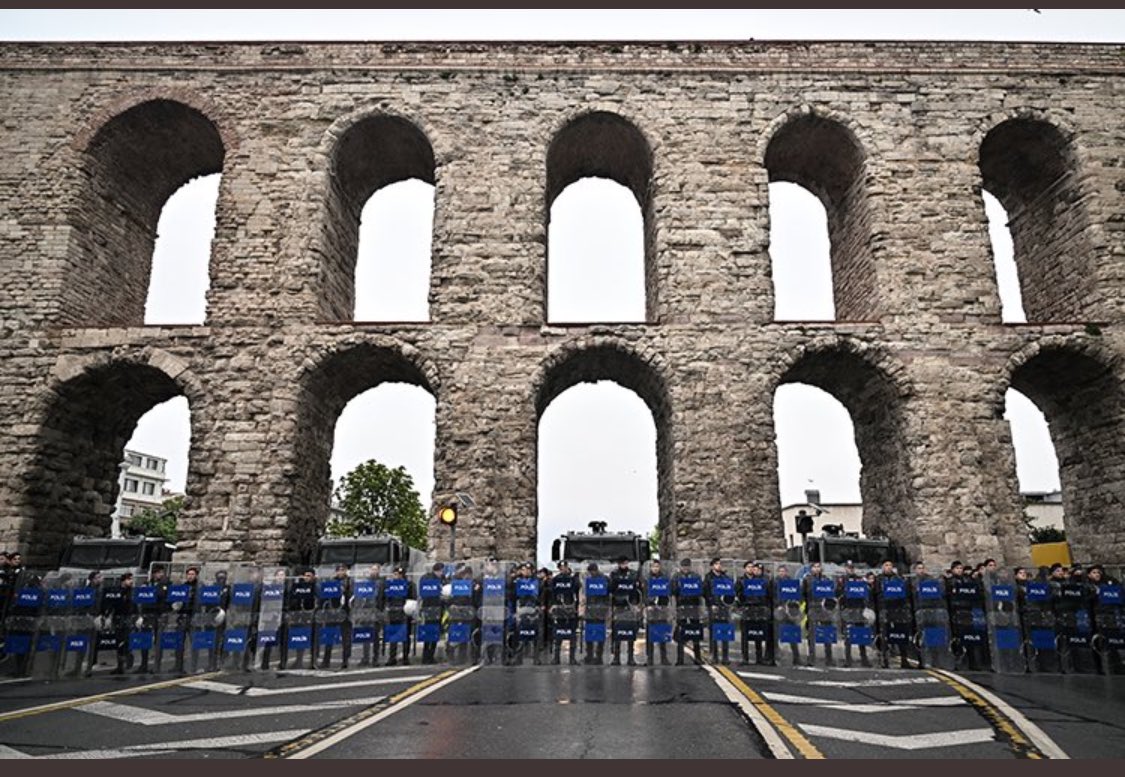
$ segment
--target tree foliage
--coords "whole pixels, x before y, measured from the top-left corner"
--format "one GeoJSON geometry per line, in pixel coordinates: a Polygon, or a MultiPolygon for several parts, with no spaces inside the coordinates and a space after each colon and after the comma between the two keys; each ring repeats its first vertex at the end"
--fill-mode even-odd
{"type": "Polygon", "coordinates": [[[660,550],[660,543],[661,533],[659,525],[657,525],[650,531],[647,537],[649,544],[651,558],[659,558],[660,550]]]}
{"type": "Polygon", "coordinates": [[[178,495],[164,500],[158,509],[147,508],[131,516],[125,528],[126,534],[151,537],[161,537],[170,542],[176,542],[178,535],[177,522],[184,505],[184,496],[178,495]]]}
{"type": "Polygon", "coordinates": [[[426,515],[411,477],[402,466],[392,469],[374,460],[363,462],[341,478],[334,496],[343,514],[330,520],[326,531],[329,536],[346,537],[368,534],[389,534],[397,537],[410,547],[425,548],[427,539],[427,524],[426,515]]]}

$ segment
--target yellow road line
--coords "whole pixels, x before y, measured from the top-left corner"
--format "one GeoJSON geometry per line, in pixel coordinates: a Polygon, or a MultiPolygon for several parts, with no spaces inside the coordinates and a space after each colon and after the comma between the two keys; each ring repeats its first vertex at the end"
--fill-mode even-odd
{"type": "Polygon", "coordinates": [[[1017,757],[1038,760],[1049,757],[1021,731],[1019,727],[997,707],[955,675],[940,670],[926,669],[928,673],[953,689],[978,711],[1002,737],[1006,739],[1017,757]]]}
{"type": "Polygon", "coordinates": [[[824,754],[805,736],[779,713],[733,671],[724,665],[711,667],[720,674],[740,692],[744,695],[753,706],[793,745],[803,758],[819,760],[825,758],[824,754]]]}
{"type": "Polygon", "coordinates": [[[428,694],[476,670],[479,664],[460,670],[447,670],[421,681],[375,705],[330,725],[287,743],[265,754],[264,758],[306,759],[348,738],[418,700],[428,694]]]}
{"type": "Polygon", "coordinates": [[[0,723],[16,719],[68,709],[111,698],[140,694],[148,691],[171,687],[187,683],[218,676],[220,672],[214,672],[198,675],[191,675],[129,688],[83,697],[40,705],[0,714],[0,723]]]}

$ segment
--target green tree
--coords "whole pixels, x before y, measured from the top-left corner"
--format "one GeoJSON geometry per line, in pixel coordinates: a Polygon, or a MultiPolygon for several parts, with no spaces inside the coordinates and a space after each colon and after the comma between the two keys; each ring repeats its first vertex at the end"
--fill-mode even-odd
{"type": "Polygon", "coordinates": [[[397,537],[410,547],[425,548],[427,539],[427,520],[417,491],[410,476],[402,466],[391,469],[373,459],[359,465],[342,477],[335,491],[335,498],[343,514],[329,521],[326,531],[329,536],[340,537],[357,536],[361,534],[389,534],[397,537]]]}
{"type": "Polygon", "coordinates": [[[184,505],[184,496],[180,495],[165,499],[158,509],[147,508],[133,515],[125,527],[125,532],[128,534],[151,537],[161,537],[170,542],[176,542],[178,535],[177,522],[184,505]]]}
{"type": "Polygon", "coordinates": [[[660,540],[661,534],[659,525],[655,525],[648,535],[648,539],[651,558],[659,558],[660,548],[660,540]]]}

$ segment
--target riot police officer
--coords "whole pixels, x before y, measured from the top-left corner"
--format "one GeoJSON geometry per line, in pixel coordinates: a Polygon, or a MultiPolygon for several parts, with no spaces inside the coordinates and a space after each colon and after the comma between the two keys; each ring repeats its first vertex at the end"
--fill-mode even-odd
{"type": "MultiPolygon", "coordinates": [[[[415,584],[407,578],[405,567],[398,565],[394,569],[393,577],[384,588],[385,609],[388,629],[400,629],[405,628],[406,638],[402,645],[403,652],[402,665],[409,666],[410,639],[411,621],[405,609],[406,600],[416,599],[417,592],[415,584]],[[396,595],[388,595],[387,590],[388,586],[401,591],[406,595],[400,597],[396,595]]],[[[389,642],[387,666],[395,666],[397,662],[397,650],[400,643],[396,642],[389,642]]]]}
{"type": "MultiPolygon", "coordinates": [[[[914,632],[906,583],[890,560],[885,560],[877,577],[874,591],[880,636],[881,665],[886,669],[889,665],[889,658],[892,648],[899,654],[901,668],[907,668],[910,637],[914,632]]],[[[924,564],[920,571],[924,574],[924,564]]]]}
{"type": "Polygon", "coordinates": [[[539,651],[539,627],[542,598],[542,590],[532,564],[526,561],[519,565],[509,588],[509,598],[515,609],[515,627],[513,637],[515,641],[512,652],[512,664],[522,665],[525,652],[530,646],[534,665],[542,663],[539,651]]]}
{"type": "Polygon", "coordinates": [[[969,670],[981,670],[989,667],[990,663],[987,656],[987,645],[983,627],[984,607],[984,593],[980,579],[965,573],[965,566],[959,561],[954,561],[950,568],[951,575],[947,585],[947,592],[952,634],[954,642],[963,648],[963,657],[968,660],[969,670]]]}
{"type": "Polygon", "coordinates": [[[703,602],[703,580],[693,571],[691,560],[686,558],[680,561],[680,569],[672,580],[672,593],[676,597],[677,639],[677,656],[676,665],[683,665],[684,659],[685,643],[689,641],[693,644],[694,663],[702,664],[701,642],[703,634],[703,627],[700,609],[703,602]]]}
{"type": "Polygon", "coordinates": [[[616,559],[617,567],[610,575],[609,588],[612,605],[613,619],[613,636],[611,665],[620,665],[621,642],[628,642],[627,666],[635,666],[634,645],[636,637],[637,621],[633,610],[640,605],[640,587],[638,575],[634,570],[630,569],[627,557],[620,556],[616,559]]]}
{"type": "Polygon", "coordinates": [[[747,561],[744,566],[744,573],[737,583],[737,601],[742,610],[741,631],[741,666],[749,665],[749,642],[754,642],[755,663],[772,665],[776,663],[773,656],[772,601],[769,583],[759,562],[747,561]]]}
{"type": "MultiPolygon", "coordinates": [[[[102,631],[112,633],[116,651],[116,667],[110,674],[120,675],[124,673],[128,654],[128,644],[132,610],[133,572],[124,572],[116,584],[103,587],[98,608],[98,613],[102,620],[102,631]]],[[[88,676],[92,671],[97,653],[96,644],[87,671],[88,676]]]]}
{"type": "MultiPolygon", "coordinates": [[[[832,582],[823,573],[821,562],[815,560],[810,566],[809,572],[802,581],[803,596],[807,612],[811,613],[814,607],[825,607],[829,605],[828,599],[818,599],[814,594],[814,588],[819,584],[823,585],[825,581],[832,582]]],[[[816,620],[810,616],[807,626],[808,665],[812,666],[815,660],[815,648],[816,644],[815,629],[816,620]]],[[[831,642],[824,642],[825,654],[825,666],[833,666],[834,662],[831,642]]]]}
{"type": "Polygon", "coordinates": [[[559,560],[558,565],[558,572],[551,578],[548,601],[550,610],[553,648],[553,664],[561,664],[561,645],[564,640],[569,644],[569,661],[571,665],[577,664],[575,656],[578,637],[578,605],[579,577],[572,572],[567,560],[559,560]]]}
{"type": "Polygon", "coordinates": [[[667,650],[667,633],[671,626],[668,615],[671,599],[672,586],[671,581],[663,571],[660,560],[653,560],[650,564],[648,577],[645,583],[645,599],[648,610],[649,631],[646,641],[646,661],[648,666],[654,666],[654,651],[658,643],[662,665],[669,665],[667,650]],[[657,639],[653,627],[663,627],[665,634],[664,639],[657,639]]]}
{"type": "Polygon", "coordinates": [[[729,651],[730,643],[721,632],[730,627],[731,617],[731,608],[735,600],[734,583],[722,565],[721,558],[711,558],[710,569],[704,579],[704,593],[711,625],[710,653],[712,662],[720,662],[729,666],[729,651]]]}
{"type": "MultiPolygon", "coordinates": [[[[342,653],[341,669],[348,669],[351,650],[351,642],[348,618],[352,589],[348,565],[340,562],[335,568],[332,582],[336,585],[330,590],[337,591],[333,595],[325,596],[322,588],[322,596],[318,603],[318,608],[323,612],[332,610],[331,617],[324,617],[324,623],[338,624],[342,653]]],[[[333,639],[326,639],[319,668],[326,669],[330,667],[333,648],[333,639]]]]}
{"type": "MultiPolygon", "coordinates": [[[[372,634],[372,641],[363,643],[363,655],[361,661],[361,666],[378,666],[381,647],[382,623],[377,615],[375,622],[371,624],[372,634]]],[[[380,564],[374,562],[368,570],[367,579],[374,584],[374,607],[379,614],[383,611],[383,580],[380,564]]]]}
{"type": "Polygon", "coordinates": [[[436,561],[431,569],[421,576],[418,581],[419,609],[418,641],[423,644],[421,664],[436,664],[436,648],[440,640],[443,609],[441,594],[445,564],[436,561]]]}
{"type": "MultiPolygon", "coordinates": [[[[164,567],[160,565],[154,565],[151,569],[149,582],[147,587],[151,589],[152,596],[146,601],[133,601],[133,615],[140,626],[149,628],[152,632],[154,645],[161,637],[157,626],[160,615],[164,609],[167,592],[169,585],[164,567]]],[[[148,673],[150,669],[149,661],[150,655],[150,648],[141,648],[141,663],[135,673],[140,674],[148,673]]]]}
{"type": "Polygon", "coordinates": [[[473,579],[472,568],[467,564],[460,564],[456,570],[450,584],[450,595],[448,611],[450,621],[447,636],[448,642],[447,653],[450,664],[464,664],[468,662],[470,646],[473,641],[473,631],[480,584],[473,579]]]}
{"type": "Polygon", "coordinates": [[[608,591],[608,578],[600,571],[597,563],[591,562],[587,567],[586,585],[585,640],[585,652],[584,663],[602,665],[604,658],[604,632],[610,597],[608,591]],[[601,632],[601,640],[593,639],[597,630],[601,632]]]}
{"type": "Polygon", "coordinates": [[[845,561],[845,572],[838,586],[845,632],[845,667],[852,666],[852,652],[853,644],[858,642],[861,663],[863,667],[871,667],[867,652],[867,642],[856,638],[856,634],[862,630],[870,638],[870,626],[865,615],[871,610],[873,596],[872,585],[874,578],[858,574],[851,559],[845,561]]]}
{"type": "MultiPolygon", "coordinates": [[[[305,568],[293,582],[286,593],[284,611],[285,609],[286,634],[280,650],[280,669],[288,669],[289,638],[294,634],[296,629],[308,628],[310,635],[309,639],[310,665],[311,669],[315,659],[315,643],[311,627],[312,615],[316,607],[315,573],[311,568],[305,568]]],[[[296,661],[295,668],[300,669],[304,661],[305,648],[298,648],[296,652],[296,661]]]]}

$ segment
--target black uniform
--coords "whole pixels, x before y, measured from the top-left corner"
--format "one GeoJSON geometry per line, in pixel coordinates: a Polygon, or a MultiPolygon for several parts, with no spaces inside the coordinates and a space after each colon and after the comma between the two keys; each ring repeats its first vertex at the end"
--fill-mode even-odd
{"type": "Polygon", "coordinates": [[[286,593],[284,610],[285,610],[286,633],[281,645],[280,656],[280,669],[288,669],[289,639],[297,628],[308,628],[310,632],[308,648],[298,648],[296,658],[296,668],[301,668],[306,649],[310,649],[310,669],[315,659],[315,633],[312,629],[313,613],[316,607],[316,598],[315,581],[306,581],[302,576],[291,583],[286,593]]]}
{"type": "Polygon", "coordinates": [[[441,594],[443,580],[441,576],[432,571],[421,576],[418,581],[419,601],[419,640],[423,644],[422,664],[436,664],[436,648],[440,638],[443,609],[441,594]]]}
{"type": "Polygon", "coordinates": [[[659,574],[650,574],[645,582],[644,591],[645,604],[648,609],[648,619],[649,631],[646,641],[646,657],[647,665],[652,666],[654,662],[655,645],[659,644],[661,662],[664,666],[669,664],[667,652],[667,642],[654,639],[654,627],[662,629],[667,633],[671,626],[669,615],[669,609],[671,601],[672,582],[662,570],[659,574]]]}
{"type": "MultiPolygon", "coordinates": [[[[405,611],[405,604],[407,599],[416,599],[416,589],[415,584],[407,579],[394,577],[388,580],[384,587],[384,594],[385,610],[388,628],[399,628],[405,626],[406,634],[406,640],[403,644],[403,665],[409,665],[410,640],[411,622],[405,611]],[[400,585],[406,596],[387,596],[387,588],[397,589],[400,585]]],[[[400,643],[394,642],[389,642],[387,666],[394,666],[397,662],[397,651],[400,643]]]]}
{"type": "Polygon", "coordinates": [[[720,661],[724,664],[729,664],[729,641],[716,639],[716,627],[724,628],[731,623],[731,609],[735,600],[734,582],[725,570],[717,572],[713,569],[708,571],[704,579],[704,590],[711,628],[710,654],[713,662],[720,661]],[[716,590],[717,584],[730,587],[730,593],[723,593],[716,590]]]}
{"type": "Polygon", "coordinates": [[[684,662],[685,642],[692,642],[696,665],[702,663],[701,641],[703,634],[703,626],[700,609],[703,605],[703,579],[693,571],[686,572],[680,570],[672,579],[672,593],[676,597],[677,617],[676,631],[677,647],[677,665],[682,665],[684,662]]]}
{"type": "MultiPolygon", "coordinates": [[[[321,583],[321,597],[318,603],[318,609],[323,613],[331,615],[322,621],[340,629],[339,639],[342,646],[342,668],[347,669],[350,657],[351,645],[348,616],[352,591],[351,577],[336,577],[321,583]],[[326,584],[330,586],[327,590],[336,592],[329,595],[324,588],[326,584]],[[337,590],[334,584],[339,584],[337,590]]],[[[323,646],[323,653],[320,666],[326,668],[330,667],[333,644],[331,639],[325,639],[323,646]]]]}
{"type": "Polygon", "coordinates": [[[889,574],[881,573],[877,576],[874,591],[879,626],[881,662],[884,668],[888,667],[892,647],[899,655],[901,668],[907,668],[912,635],[914,631],[910,604],[909,587],[904,579],[895,572],[889,574]]]}
{"type": "Polygon", "coordinates": [[[759,572],[753,572],[740,577],[737,587],[737,599],[742,611],[740,634],[741,640],[741,664],[749,665],[749,642],[754,642],[755,661],[758,664],[775,664],[773,649],[774,644],[772,614],[773,609],[770,582],[768,578],[759,572]]]}
{"type": "Polygon", "coordinates": [[[448,642],[447,654],[452,664],[464,664],[469,661],[470,647],[473,643],[474,625],[476,621],[480,584],[472,578],[472,569],[466,566],[456,572],[452,581],[448,611],[450,626],[447,634],[448,642]]]}
{"type": "MultiPolygon", "coordinates": [[[[869,627],[864,616],[864,611],[873,605],[873,592],[863,575],[854,572],[846,574],[839,582],[838,589],[844,633],[845,649],[845,666],[850,667],[852,662],[852,648],[855,640],[853,628],[865,629],[869,627]]],[[[870,668],[866,642],[859,641],[859,646],[861,665],[870,668]]]]}
{"type": "Polygon", "coordinates": [[[522,664],[525,651],[530,644],[533,654],[533,663],[537,665],[541,663],[541,657],[539,651],[539,636],[538,629],[544,592],[539,580],[533,575],[517,575],[509,584],[509,599],[515,604],[515,643],[513,653],[514,664],[522,664]]]}
{"type": "MultiPolygon", "coordinates": [[[[160,580],[149,585],[135,588],[133,598],[133,609],[134,621],[141,620],[141,628],[151,631],[155,648],[159,651],[158,645],[160,638],[158,624],[165,605],[165,600],[169,584],[165,577],[160,580]]],[[[150,669],[149,663],[150,649],[141,648],[141,665],[137,668],[137,673],[147,673],[150,669]]]]}
{"type": "Polygon", "coordinates": [[[969,670],[983,670],[989,667],[986,631],[984,624],[984,594],[981,582],[977,579],[965,574],[960,575],[954,574],[947,581],[947,593],[952,635],[954,644],[960,644],[963,650],[962,655],[958,658],[967,661],[969,670]]]}
{"type": "Polygon", "coordinates": [[[608,578],[599,571],[588,571],[585,581],[586,591],[586,610],[585,619],[586,625],[585,656],[584,661],[588,664],[602,664],[604,659],[604,629],[610,602],[608,578]],[[591,624],[596,629],[599,625],[603,630],[603,641],[591,641],[591,624]],[[590,594],[590,587],[592,582],[598,586],[604,586],[605,594],[590,594]]]}
{"type": "Polygon", "coordinates": [[[613,615],[613,623],[612,664],[616,665],[620,664],[621,641],[626,641],[628,645],[627,665],[635,667],[634,646],[639,620],[634,616],[635,609],[641,602],[640,580],[637,573],[631,569],[615,568],[609,576],[609,586],[613,615]]]}
{"type": "MultiPolygon", "coordinates": [[[[810,572],[802,581],[803,596],[807,614],[811,612],[813,607],[823,607],[827,602],[818,599],[814,594],[814,586],[825,581],[832,582],[829,578],[822,573],[816,574],[810,572]]],[[[815,620],[810,617],[807,624],[807,640],[808,650],[807,665],[812,666],[815,660],[816,631],[815,620]]],[[[831,667],[834,663],[832,645],[825,642],[825,665],[831,667]]],[[[833,589],[832,593],[835,594],[835,583],[832,583],[833,589]]]]}
{"type": "MultiPolygon", "coordinates": [[[[128,656],[128,643],[130,627],[132,619],[132,585],[126,585],[119,581],[111,586],[103,587],[99,601],[98,614],[107,622],[101,633],[111,633],[116,653],[116,666],[112,674],[123,674],[128,656]]],[[[88,672],[92,670],[97,654],[97,643],[91,653],[91,658],[88,672]]]]}
{"type": "Polygon", "coordinates": [[[578,609],[579,577],[568,569],[562,569],[551,579],[548,594],[551,628],[551,637],[553,644],[553,663],[557,664],[561,663],[561,643],[566,640],[569,645],[569,664],[577,664],[575,656],[578,637],[578,609]]]}

